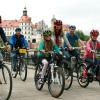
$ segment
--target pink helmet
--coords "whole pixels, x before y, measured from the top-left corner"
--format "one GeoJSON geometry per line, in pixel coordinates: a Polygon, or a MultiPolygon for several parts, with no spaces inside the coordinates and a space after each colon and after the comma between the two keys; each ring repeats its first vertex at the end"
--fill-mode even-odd
{"type": "Polygon", "coordinates": [[[99,35],[99,31],[97,30],[93,30],[95,29],[91,30],[90,35],[93,36],[98,37],[99,35]]]}

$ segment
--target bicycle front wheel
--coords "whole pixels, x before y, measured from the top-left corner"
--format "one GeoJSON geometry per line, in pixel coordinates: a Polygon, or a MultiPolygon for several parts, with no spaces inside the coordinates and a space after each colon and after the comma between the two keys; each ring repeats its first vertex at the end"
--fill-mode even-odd
{"type": "Polygon", "coordinates": [[[12,90],[12,78],[11,73],[8,67],[4,65],[2,65],[2,68],[0,70],[0,100],[8,100],[10,98],[12,90]]]}
{"type": "Polygon", "coordinates": [[[53,97],[57,98],[62,95],[62,94],[64,90],[65,84],[65,80],[64,75],[62,69],[62,68],[57,67],[53,69],[55,70],[52,72],[49,71],[48,76],[48,88],[50,93],[53,97]]]}
{"type": "Polygon", "coordinates": [[[19,72],[21,80],[24,81],[26,80],[27,76],[27,62],[23,61],[24,62],[21,62],[19,66],[20,66],[20,72],[19,72]]]}
{"type": "Polygon", "coordinates": [[[89,84],[89,78],[87,74],[85,78],[83,74],[84,70],[85,68],[86,70],[86,65],[85,64],[81,64],[79,67],[78,71],[78,75],[77,79],[80,86],[84,88],[86,88],[89,84]]]}
{"type": "Polygon", "coordinates": [[[64,64],[63,70],[65,75],[65,90],[67,90],[71,88],[73,80],[73,71],[70,67],[66,66],[66,68],[64,64]]]}
{"type": "Polygon", "coordinates": [[[40,71],[41,73],[42,67],[41,65],[37,65],[35,71],[34,79],[35,83],[35,85],[36,89],[40,91],[40,89],[41,91],[44,85],[44,82],[41,84],[39,80],[40,80],[41,76],[40,71]]]}

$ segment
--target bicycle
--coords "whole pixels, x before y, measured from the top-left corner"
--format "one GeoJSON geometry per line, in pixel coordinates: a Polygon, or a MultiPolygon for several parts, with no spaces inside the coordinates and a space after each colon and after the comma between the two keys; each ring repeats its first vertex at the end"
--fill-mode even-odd
{"type": "MultiPolygon", "coordinates": [[[[81,87],[85,88],[90,84],[88,83],[92,83],[94,81],[98,81],[100,86],[100,65],[95,65],[94,62],[94,56],[93,57],[93,63],[89,64],[91,63],[86,59],[85,58],[84,65],[85,66],[80,66],[79,70],[81,70],[78,76],[78,82],[81,87]],[[85,77],[84,74],[84,70],[87,70],[87,74],[85,77]],[[87,65],[90,64],[90,66],[88,70],[87,69],[87,65]],[[97,74],[96,76],[96,72],[98,69],[98,73],[97,74]],[[97,80],[97,76],[98,75],[98,78],[97,80]]],[[[94,50],[93,54],[94,55],[94,53],[98,53],[95,51],[94,50]]]]}
{"type": "MultiPolygon", "coordinates": [[[[84,59],[80,56],[80,53],[78,55],[75,56],[75,55],[73,56],[73,54],[70,54],[70,61],[67,61],[65,57],[65,60],[66,60],[66,64],[64,68],[66,74],[66,69],[67,69],[67,72],[68,74],[67,74],[67,78],[69,78],[70,75],[70,79],[69,80],[65,78],[67,82],[65,83],[65,90],[69,89],[71,86],[73,81],[73,77],[76,77],[78,79],[79,68],[80,68],[80,66],[84,66],[84,59]],[[68,70],[70,70],[68,71],[68,70]],[[76,75],[75,74],[76,73],[76,75]],[[69,72],[69,73],[68,72],[69,72]]],[[[73,47],[71,48],[72,50],[71,53],[73,52],[73,50],[80,50],[82,47],[73,47]]],[[[68,48],[64,48],[66,50],[63,52],[69,51],[68,48]]],[[[85,48],[85,47],[84,47],[85,48]]],[[[64,55],[64,54],[63,55],[64,55]]]]}
{"type": "MultiPolygon", "coordinates": [[[[48,89],[52,97],[58,98],[63,93],[65,85],[65,80],[64,75],[62,69],[62,67],[58,66],[57,65],[57,58],[56,60],[57,53],[56,53],[52,51],[48,53],[51,55],[51,59],[46,70],[46,72],[44,78],[44,82],[41,84],[39,80],[41,79],[41,72],[43,67],[42,63],[39,63],[35,64],[36,66],[34,79],[36,88],[38,90],[42,90],[43,87],[46,82],[48,86],[48,89]]],[[[41,52],[40,50],[39,52],[41,52]]]]}
{"type": "MultiPolygon", "coordinates": [[[[4,59],[0,60],[0,100],[9,100],[10,97],[12,92],[12,76],[10,71],[8,67],[8,65],[7,67],[3,61],[3,60],[4,59]]],[[[0,56],[0,58],[1,58],[1,57],[0,56]]]]}
{"type": "Polygon", "coordinates": [[[68,48],[64,47],[66,48],[60,48],[61,52],[62,50],[63,55],[62,62],[61,61],[62,65],[61,63],[65,77],[65,90],[67,90],[71,87],[73,80],[73,71],[71,67],[69,65],[69,61],[68,63],[67,59],[65,55],[65,52],[68,51],[68,48]]]}
{"type": "MultiPolygon", "coordinates": [[[[15,69],[16,67],[15,74],[12,74],[13,78],[16,78],[18,74],[19,74],[22,81],[25,81],[27,77],[27,62],[25,56],[25,55],[27,52],[28,51],[24,48],[20,48],[13,50],[13,51],[17,52],[16,61],[16,65],[15,69]]],[[[11,71],[13,70],[12,68],[11,71]]]]}

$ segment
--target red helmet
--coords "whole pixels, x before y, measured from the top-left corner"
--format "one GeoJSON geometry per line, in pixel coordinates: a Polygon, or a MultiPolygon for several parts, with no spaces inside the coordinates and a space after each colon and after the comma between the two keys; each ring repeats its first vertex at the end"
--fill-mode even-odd
{"type": "Polygon", "coordinates": [[[62,26],[62,21],[61,20],[58,20],[54,21],[54,26],[62,26]]]}
{"type": "Polygon", "coordinates": [[[99,35],[99,31],[97,30],[93,30],[95,29],[91,30],[90,35],[93,36],[98,37],[99,35]]]}

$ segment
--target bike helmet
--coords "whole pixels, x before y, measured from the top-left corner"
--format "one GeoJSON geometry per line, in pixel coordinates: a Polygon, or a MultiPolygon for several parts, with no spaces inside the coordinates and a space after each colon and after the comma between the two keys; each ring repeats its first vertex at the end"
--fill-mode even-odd
{"type": "Polygon", "coordinates": [[[17,28],[16,27],[15,32],[21,32],[21,28],[17,28]]]}
{"type": "Polygon", "coordinates": [[[52,34],[52,32],[50,30],[46,30],[43,32],[43,36],[53,35],[52,34]]]}
{"type": "Polygon", "coordinates": [[[54,21],[54,26],[62,26],[62,21],[61,20],[58,20],[54,21]]]}
{"type": "Polygon", "coordinates": [[[71,29],[75,30],[76,28],[76,26],[75,25],[71,25],[70,24],[69,29],[71,29]]]}
{"type": "Polygon", "coordinates": [[[94,29],[90,31],[90,35],[93,36],[98,37],[99,35],[99,31],[98,30],[94,30],[94,29]]]}

